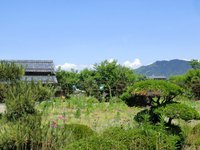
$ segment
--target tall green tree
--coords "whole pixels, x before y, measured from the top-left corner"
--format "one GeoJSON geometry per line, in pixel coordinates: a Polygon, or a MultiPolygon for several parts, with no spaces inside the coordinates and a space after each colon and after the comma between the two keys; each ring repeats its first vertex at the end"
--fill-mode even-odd
{"type": "Polygon", "coordinates": [[[2,61],[0,63],[0,81],[5,82],[10,82],[18,80],[24,75],[24,71],[23,67],[12,62],[8,62],[2,61]]]}
{"type": "Polygon", "coordinates": [[[115,60],[111,62],[110,63],[107,59],[99,64],[95,64],[94,67],[95,72],[96,70],[96,80],[99,86],[104,86],[103,91],[109,93],[109,98],[111,98],[113,96],[118,96],[122,94],[128,85],[132,84],[135,81],[136,77],[136,76],[132,70],[128,68],[124,67],[117,63],[117,61],[115,60]]]}
{"type": "Polygon", "coordinates": [[[191,91],[197,99],[200,99],[200,69],[195,69],[197,70],[189,70],[185,75],[185,84],[190,91],[191,89],[191,91]]]}
{"type": "Polygon", "coordinates": [[[69,71],[61,70],[61,68],[59,68],[56,72],[56,76],[59,84],[60,84],[61,89],[64,95],[67,95],[65,96],[72,94],[74,90],[74,87],[76,87],[78,83],[78,71],[73,70],[69,71]]]}
{"type": "Polygon", "coordinates": [[[193,69],[200,69],[200,60],[194,59],[190,61],[190,64],[193,69]]]}
{"type": "Polygon", "coordinates": [[[8,87],[8,84],[11,84],[16,82],[16,81],[20,80],[23,75],[24,75],[24,71],[23,67],[14,63],[2,61],[0,63],[0,102],[4,102],[5,95],[7,91],[8,87]]]}
{"type": "Polygon", "coordinates": [[[79,81],[78,88],[80,88],[80,89],[85,91],[88,97],[89,96],[94,96],[98,98],[100,97],[100,91],[98,83],[97,85],[96,76],[96,72],[95,70],[86,69],[82,70],[79,74],[79,81]]]}

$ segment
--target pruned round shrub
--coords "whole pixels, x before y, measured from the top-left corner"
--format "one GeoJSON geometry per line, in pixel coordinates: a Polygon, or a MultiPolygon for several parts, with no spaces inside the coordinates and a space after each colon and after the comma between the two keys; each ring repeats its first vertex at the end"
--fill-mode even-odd
{"type": "MultiPolygon", "coordinates": [[[[200,117],[200,116],[197,110],[195,110],[195,109],[184,104],[176,103],[172,103],[170,104],[169,104],[165,106],[160,107],[154,110],[154,113],[159,114],[164,115],[164,116],[169,118],[169,121],[173,119],[182,119],[186,121],[194,119],[199,119],[200,117]]],[[[171,122],[168,123],[171,124],[171,122]]]]}
{"type": "Polygon", "coordinates": [[[92,136],[92,137],[84,139],[74,142],[70,144],[65,148],[68,150],[128,150],[126,146],[120,142],[118,141],[113,140],[109,138],[101,136],[92,136]]]}
{"type": "Polygon", "coordinates": [[[146,126],[144,127],[139,127],[139,128],[124,130],[126,129],[118,128],[118,127],[106,129],[103,133],[103,137],[108,137],[114,140],[121,142],[125,145],[126,145],[128,149],[133,150],[139,150],[144,149],[153,150],[157,148],[162,149],[174,150],[176,146],[176,144],[179,139],[177,136],[169,135],[163,131],[159,130],[157,132],[157,129],[152,126],[146,126]]]}
{"type": "Polygon", "coordinates": [[[65,131],[71,133],[71,139],[76,140],[83,139],[81,138],[86,138],[95,134],[95,132],[89,127],[85,125],[79,124],[68,124],[64,126],[65,130],[65,131]]]}

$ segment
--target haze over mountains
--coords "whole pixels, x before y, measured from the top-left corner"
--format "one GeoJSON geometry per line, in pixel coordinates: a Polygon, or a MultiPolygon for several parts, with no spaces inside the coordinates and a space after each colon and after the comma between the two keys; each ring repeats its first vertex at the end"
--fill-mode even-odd
{"type": "Polygon", "coordinates": [[[150,65],[139,67],[141,68],[135,69],[136,73],[148,76],[164,76],[168,77],[174,75],[180,75],[186,73],[191,67],[189,63],[189,61],[183,60],[176,59],[168,61],[165,60],[161,61],[157,61],[150,65]]]}

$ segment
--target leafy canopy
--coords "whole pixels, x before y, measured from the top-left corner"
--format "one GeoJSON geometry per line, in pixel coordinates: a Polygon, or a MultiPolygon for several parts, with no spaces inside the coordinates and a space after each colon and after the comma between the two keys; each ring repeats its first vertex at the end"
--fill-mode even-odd
{"type": "Polygon", "coordinates": [[[173,104],[169,104],[165,106],[160,107],[154,110],[154,113],[164,115],[164,116],[169,118],[170,122],[173,119],[182,119],[186,121],[194,119],[200,119],[200,115],[199,115],[198,111],[193,108],[188,106],[184,104],[176,103],[171,103],[173,104]]]}
{"type": "Polygon", "coordinates": [[[150,100],[150,104],[153,105],[155,103],[158,105],[162,104],[167,103],[173,100],[174,98],[182,93],[182,89],[178,86],[174,84],[167,81],[157,80],[147,80],[145,81],[141,81],[136,83],[130,87],[129,86],[128,92],[130,97],[133,95],[138,96],[142,96],[146,97],[150,100]],[[162,97],[162,102],[161,100],[162,97]]]}
{"type": "Polygon", "coordinates": [[[192,59],[194,60],[190,61],[190,64],[193,69],[200,69],[200,60],[192,59]]]}
{"type": "Polygon", "coordinates": [[[3,82],[18,80],[24,75],[24,71],[23,67],[18,65],[14,63],[12,63],[1,61],[0,64],[0,81],[5,81],[3,82]]]}

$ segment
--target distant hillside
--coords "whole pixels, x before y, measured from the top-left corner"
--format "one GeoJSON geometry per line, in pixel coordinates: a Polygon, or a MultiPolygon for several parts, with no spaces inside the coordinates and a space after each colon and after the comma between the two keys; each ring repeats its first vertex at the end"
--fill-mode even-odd
{"type": "Polygon", "coordinates": [[[147,66],[143,66],[135,70],[137,72],[135,73],[142,74],[148,76],[153,76],[151,75],[160,76],[164,76],[168,77],[174,75],[180,75],[186,73],[190,68],[191,70],[191,66],[189,65],[189,61],[174,59],[175,60],[165,61],[156,61],[156,62],[152,64],[147,66]]]}

